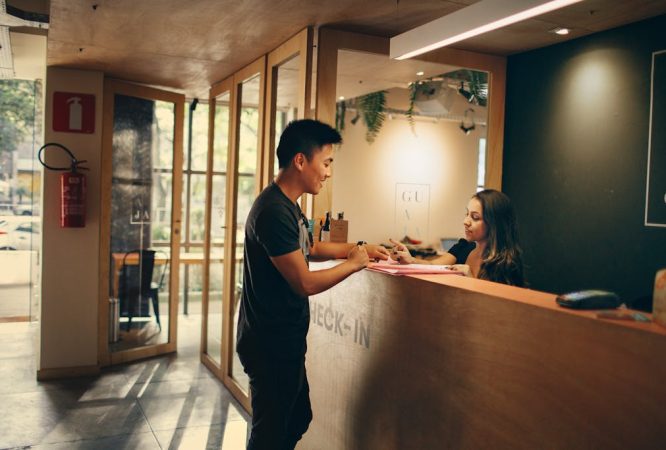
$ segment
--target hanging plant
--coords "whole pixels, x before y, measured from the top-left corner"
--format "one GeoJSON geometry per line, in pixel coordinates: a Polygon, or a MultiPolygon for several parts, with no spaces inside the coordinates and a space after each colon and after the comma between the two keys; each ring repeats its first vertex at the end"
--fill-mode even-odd
{"type": "Polygon", "coordinates": [[[461,85],[458,92],[465,97],[469,102],[483,107],[487,106],[488,96],[488,75],[486,72],[467,69],[462,69],[451,72],[441,75],[452,80],[460,81],[461,85]]]}
{"type": "Polygon", "coordinates": [[[338,132],[343,132],[345,125],[346,105],[346,101],[339,101],[336,105],[336,118],[335,127],[338,132]]]}
{"type": "Polygon", "coordinates": [[[366,134],[366,142],[373,143],[383,124],[386,117],[386,95],[387,91],[382,90],[361,96],[358,100],[358,106],[360,110],[367,129],[366,134]]]}
{"type": "Polygon", "coordinates": [[[468,71],[470,76],[470,89],[473,94],[477,100],[477,104],[484,107],[487,106],[488,84],[488,80],[487,73],[483,72],[475,71],[468,71]]]}
{"type": "Polygon", "coordinates": [[[435,80],[431,78],[431,79],[422,80],[410,83],[409,86],[409,107],[405,114],[407,118],[413,133],[415,133],[414,108],[416,101],[419,97],[425,97],[427,98],[435,95],[442,83],[440,80],[435,80]]]}
{"type": "Polygon", "coordinates": [[[405,114],[408,120],[408,122],[411,128],[412,132],[415,132],[414,110],[414,106],[417,95],[419,90],[420,82],[413,82],[409,84],[409,105],[408,109],[405,114]]]}

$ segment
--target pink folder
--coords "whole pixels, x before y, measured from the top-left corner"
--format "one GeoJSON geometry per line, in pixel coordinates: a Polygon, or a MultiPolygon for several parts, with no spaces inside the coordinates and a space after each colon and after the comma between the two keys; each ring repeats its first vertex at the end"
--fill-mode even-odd
{"type": "Polygon", "coordinates": [[[398,263],[390,261],[389,262],[381,261],[383,262],[369,263],[367,269],[374,271],[386,273],[397,276],[401,275],[422,274],[433,274],[462,275],[464,274],[448,265],[438,265],[414,264],[402,265],[398,263]]]}

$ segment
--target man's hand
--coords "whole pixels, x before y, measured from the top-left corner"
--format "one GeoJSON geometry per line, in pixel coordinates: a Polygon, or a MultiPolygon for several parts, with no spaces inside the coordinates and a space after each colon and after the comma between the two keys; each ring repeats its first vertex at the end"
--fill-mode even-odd
{"type": "Polygon", "coordinates": [[[369,262],[369,258],[368,253],[365,245],[355,245],[349,252],[347,257],[348,261],[355,265],[356,270],[360,270],[367,266],[369,262]]]}
{"type": "Polygon", "coordinates": [[[387,260],[389,257],[389,251],[381,245],[367,244],[365,246],[368,255],[370,259],[381,260],[387,260]]]}
{"type": "Polygon", "coordinates": [[[394,246],[390,255],[392,259],[402,264],[409,264],[417,262],[411,255],[407,247],[403,244],[399,242],[392,239],[389,239],[394,246]]]}

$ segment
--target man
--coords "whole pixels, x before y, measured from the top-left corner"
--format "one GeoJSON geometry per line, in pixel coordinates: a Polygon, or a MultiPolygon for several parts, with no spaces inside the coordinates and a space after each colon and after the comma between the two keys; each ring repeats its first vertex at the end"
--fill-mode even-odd
{"type": "Polygon", "coordinates": [[[290,123],[281,136],[277,151],[280,171],[274,181],[257,197],[248,216],[245,229],[244,285],[238,325],[237,350],[245,371],[249,375],[253,409],[252,428],[247,449],[293,449],[307,428],[312,418],[309,396],[309,388],[305,370],[306,337],[309,324],[309,310],[308,297],[328,289],[366,266],[370,258],[388,259],[388,251],[381,246],[314,242],[307,228],[307,222],[296,201],[304,193],[317,194],[330,176],[333,159],[333,145],[342,141],[339,133],[328,125],[314,120],[298,120],[290,123]],[[344,262],[330,269],[310,272],[308,265],[309,259],[348,258],[344,262]]]}

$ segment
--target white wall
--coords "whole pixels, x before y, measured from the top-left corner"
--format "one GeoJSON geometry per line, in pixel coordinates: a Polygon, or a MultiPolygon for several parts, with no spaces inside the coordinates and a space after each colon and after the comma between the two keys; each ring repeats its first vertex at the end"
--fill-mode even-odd
{"type": "MultiPolygon", "coordinates": [[[[479,139],[486,136],[486,127],[479,125],[467,136],[459,128],[459,122],[416,118],[415,135],[411,130],[407,120],[396,116],[393,120],[387,119],[373,144],[368,144],[365,139],[366,128],[361,118],[354,126],[349,122],[355,113],[347,111],[345,128],[343,132],[343,144],[334,156],[333,209],[334,216],[340,211],[344,211],[345,219],[349,220],[349,241],[364,240],[375,243],[388,242],[389,236],[400,240],[404,234],[404,228],[396,222],[396,183],[428,184],[430,188],[429,217],[421,236],[409,236],[422,239],[426,244],[438,245],[441,237],[463,237],[463,220],[468,200],[476,192],[476,187],[479,139]]],[[[474,107],[482,114],[477,113],[477,120],[485,122],[485,108],[474,107]]]]}
{"type": "MultiPolygon", "coordinates": [[[[46,81],[45,138],[44,142],[58,142],[69,148],[79,160],[87,160],[87,165],[91,170],[86,172],[88,192],[86,222],[85,228],[74,228],[64,229],[59,226],[60,191],[59,180],[61,172],[44,171],[43,216],[42,296],[39,370],[47,369],[97,366],[97,341],[99,257],[100,174],[102,139],[103,74],[99,72],[48,68],[46,81]],[[95,133],[89,134],[54,132],[52,128],[53,120],[53,94],[57,91],[91,94],[95,95],[95,133]]],[[[67,161],[56,153],[48,154],[52,150],[47,150],[47,163],[57,165],[67,161]]]]}

